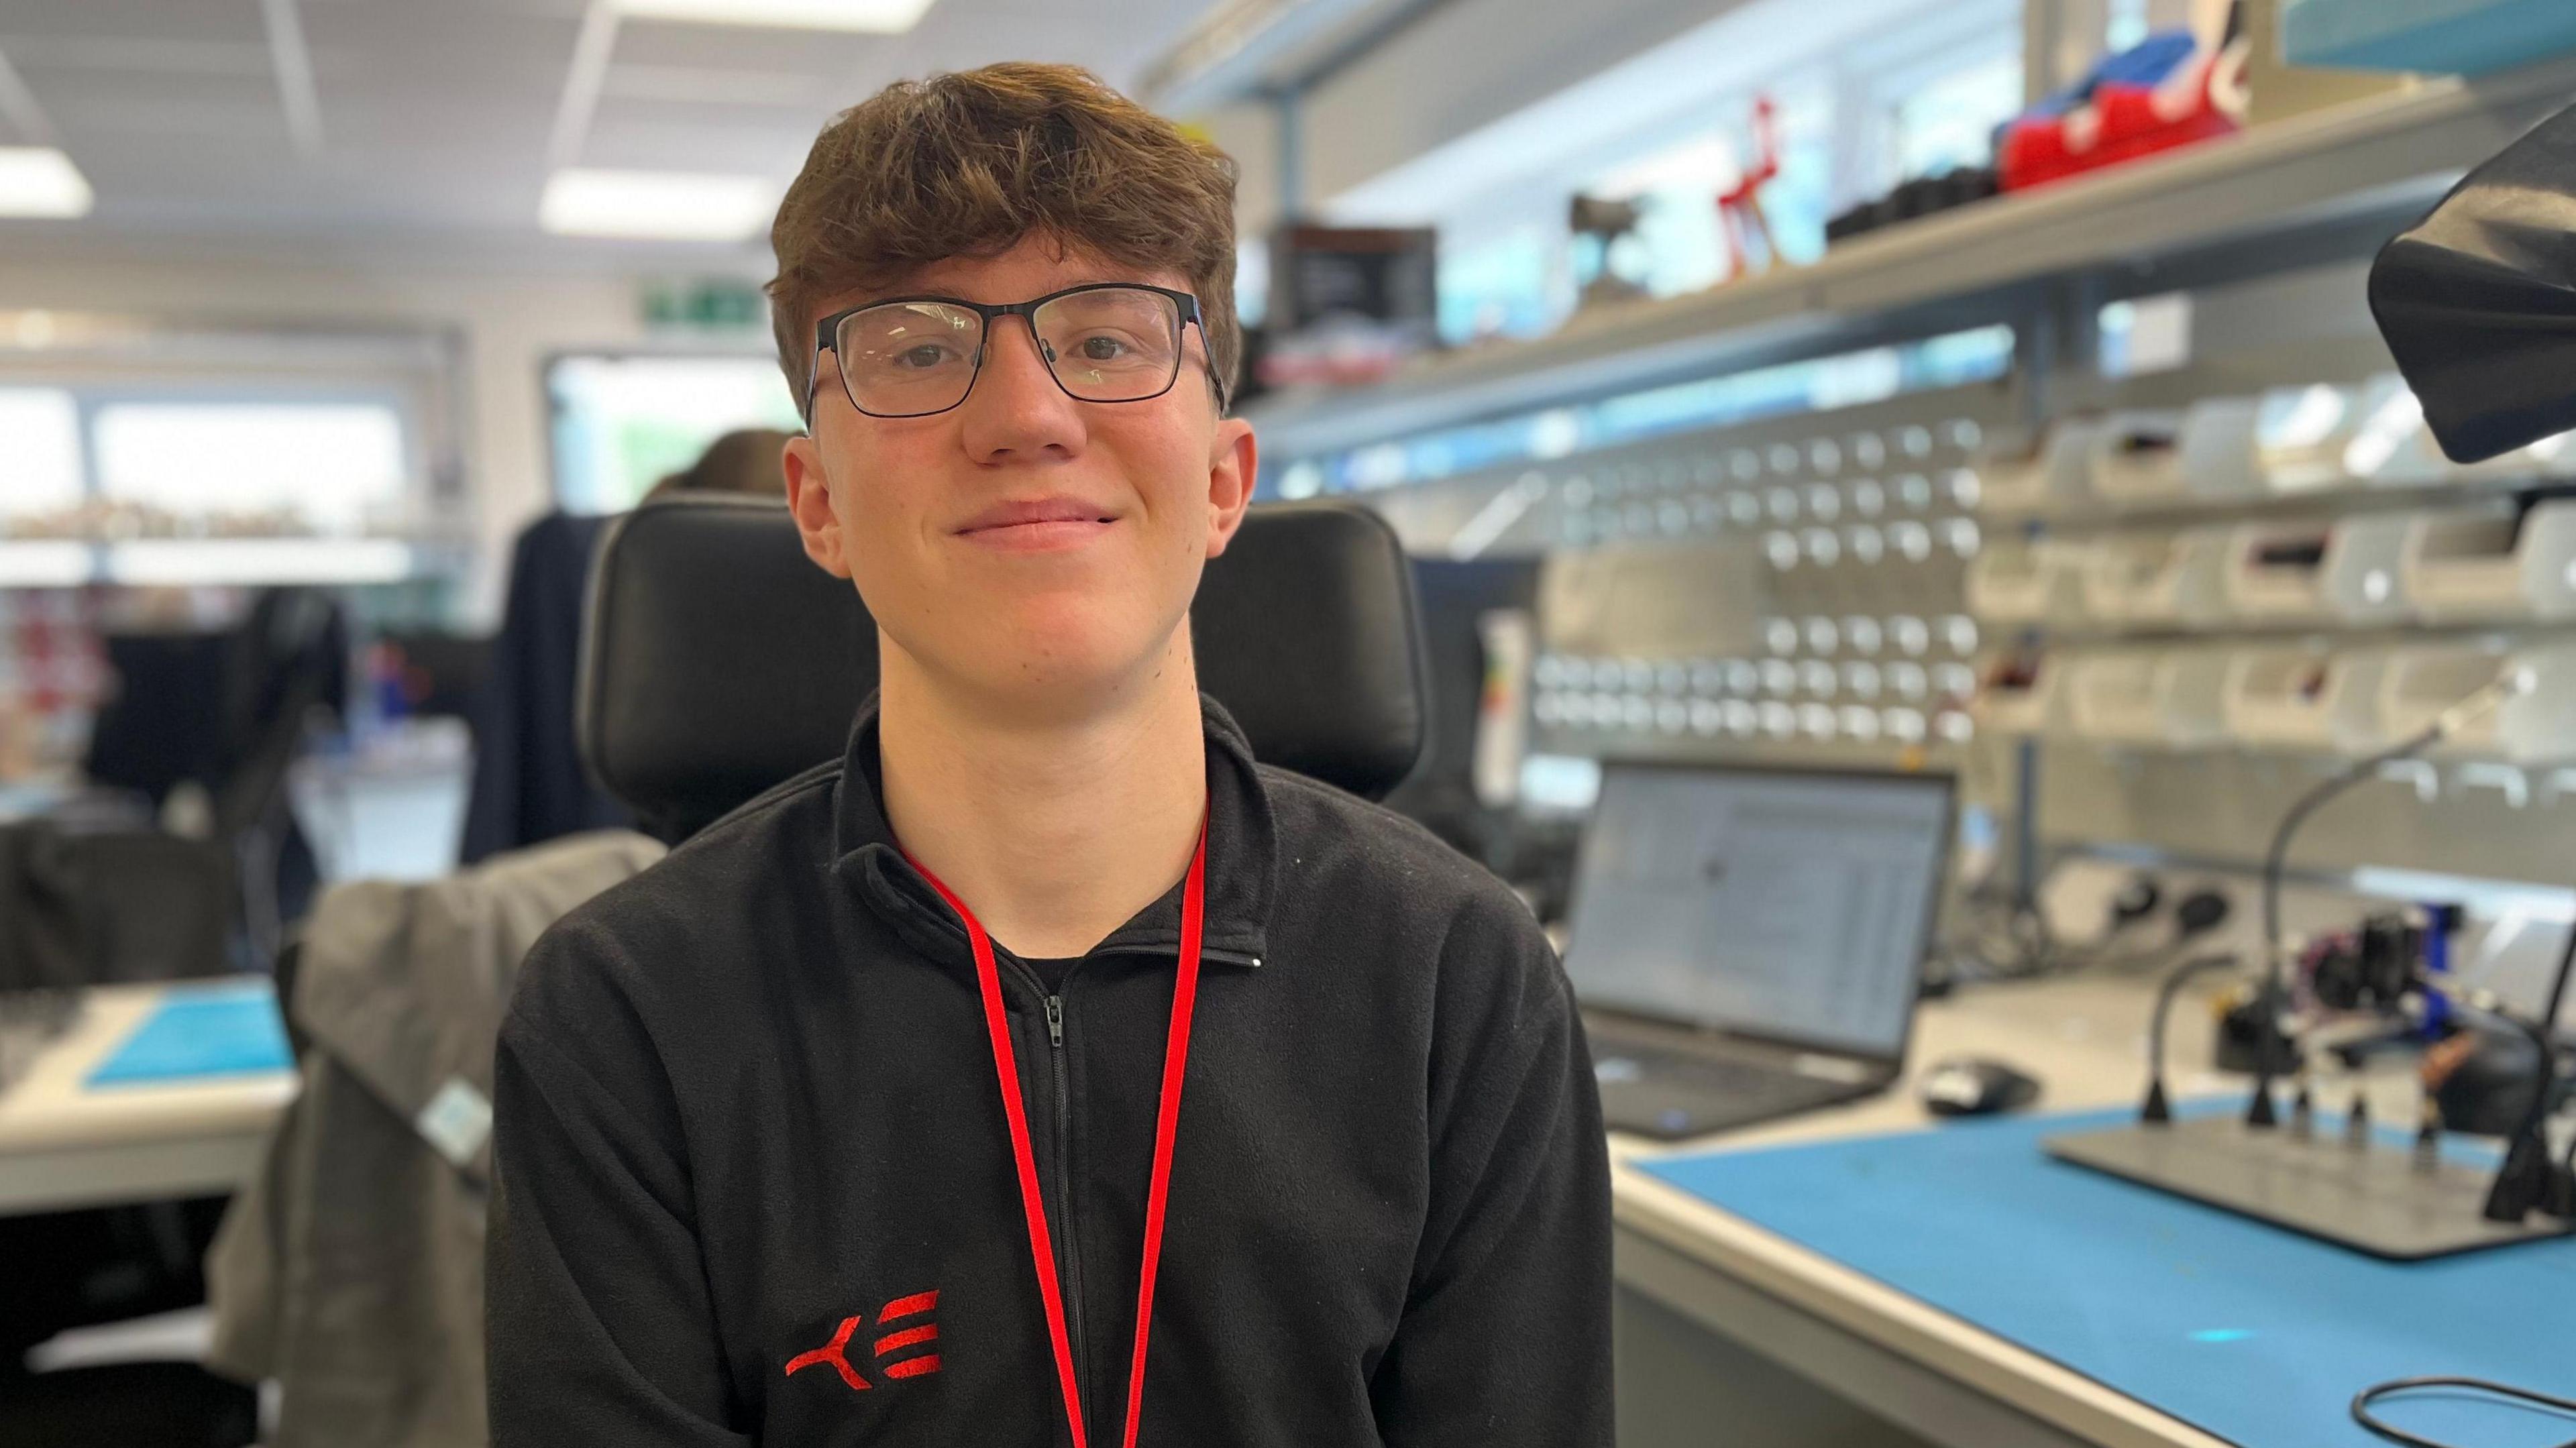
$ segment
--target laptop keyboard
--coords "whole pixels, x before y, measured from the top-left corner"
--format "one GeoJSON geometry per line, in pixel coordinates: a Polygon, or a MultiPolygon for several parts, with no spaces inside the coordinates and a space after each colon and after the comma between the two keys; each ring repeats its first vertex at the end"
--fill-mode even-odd
{"type": "Polygon", "coordinates": [[[1679,1129],[1682,1120],[1672,1118],[1676,1107],[1690,1101],[1687,1120],[1699,1129],[1759,1121],[1861,1093],[1852,1086],[1808,1077],[1784,1068],[1679,1051],[1651,1044],[1596,1039],[1594,1058],[1610,1125],[1642,1130],[1679,1129]]]}
{"type": "MultiPolygon", "coordinates": [[[[1767,1094],[1783,1085],[1796,1086],[1803,1078],[1743,1062],[1715,1059],[1652,1048],[1618,1047],[1608,1060],[1634,1062],[1639,1079],[1703,1089],[1728,1095],[1767,1094]]],[[[1615,1081],[1618,1074],[1615,1065],[1604,1081],[1615,1081]]]]}

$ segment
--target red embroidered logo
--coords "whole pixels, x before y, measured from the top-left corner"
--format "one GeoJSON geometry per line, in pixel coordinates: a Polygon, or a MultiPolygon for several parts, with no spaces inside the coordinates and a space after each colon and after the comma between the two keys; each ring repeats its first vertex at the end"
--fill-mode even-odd
{"type": "MultiPolygon", "coordinates": [[[[888,1332],[874,1339],[873,1353],[886,1377],[901,1379],[933,1374],[939,1372],[942,1361],[936,1352],[885,1362],[889,1356],[938,1340],[939,1330],[935,1323],[926,1322],[888,1332]]],[[[786,1364],[785,1373],[789,1377],[808,1367],[830,1365],[852,1391],[867,1391],[872,1386],[847,1358],[847,1347],[863,1319],[860,1315],[844,1318],[826,1346],[795,1356],[786,1364]]],[[[894,1299],[881,1308],[876,1318],[881,1328],[898,1320],[934,1312],[940,1294],[935,1290],[894,1299]]]]}

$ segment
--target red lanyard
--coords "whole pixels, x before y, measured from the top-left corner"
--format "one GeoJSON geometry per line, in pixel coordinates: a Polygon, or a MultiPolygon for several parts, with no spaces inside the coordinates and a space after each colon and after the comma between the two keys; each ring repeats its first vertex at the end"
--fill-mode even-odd
{"type": "MultiPolygon", "coordinates": [[[[1025,1222],[1074,1448],[1087,1448],[1086,1431],[1049,1227],[1047,1223],[1012,1043],[1007,1027],[994,952],[989,935],[963,901],[915,860],[914,866],[964,922],[972,945],[982,1004],[1018,1174],[1025,1222]]],[[[1171,1013],[1144,1230],[1140,1282],[1123,1439],[1124,1448],[1136,1448],[1154,1294],[1165,1224],[1169,1182],[1201,957],[1207,829],[1205,821],[1185,881],[1177,980],[1171,1013]]]]}

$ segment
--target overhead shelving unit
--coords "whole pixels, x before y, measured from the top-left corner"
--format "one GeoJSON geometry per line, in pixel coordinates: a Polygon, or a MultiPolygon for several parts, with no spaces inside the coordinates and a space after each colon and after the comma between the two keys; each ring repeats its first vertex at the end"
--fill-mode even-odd
{"type": "Polygon", "coordinates": [[[1272,458],[1309,457],[1464,422],[1886,340],[1990,323],[2013,299],[2079,274],[2122,270],[2133,291],[2215,284],[2231,276],[2278,268],[2303,253],[2349,253],[2354,235],[2421,213],[2466,170],[2564,103],[2576,86],[2576,66],[2555,64],[2471,82],[2433,79],[2402,95],[2336,106],[2059,185],[1982,202],[1861,237],[1807,267],[1780,267],[1696,294],[1585,311],[1545,339],[1484,344],[1426,358],[1373,387],[1276,392],[1245,409],[1272,458]]]}

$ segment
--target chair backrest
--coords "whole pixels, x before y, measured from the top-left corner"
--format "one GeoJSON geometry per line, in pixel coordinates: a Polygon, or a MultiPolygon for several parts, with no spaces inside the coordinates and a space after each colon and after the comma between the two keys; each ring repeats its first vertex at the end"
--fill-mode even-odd
{"type": "MultiPolygon", "coordinates": [[[[600,783],[668,838],[690,833],[785,778],[841,754],[856,707],[876,683],[877,632],[854,587],[812,565],[784,506],[766,500],[679,495],[649,503],[620,521],[603,541],[591,580],[576,731],[585,760],[600,783]]],[[[1241,723],[1258,758],[1373,798],[1390,789],[1412,769],[1426,732],[1422,654],[1407,563],[1392,530],[1375,514],[1352,505],[1308,503],[1255,507],[1225,554],[1208,565],[1191,613],[1201,685],[1241,723]]]]}

